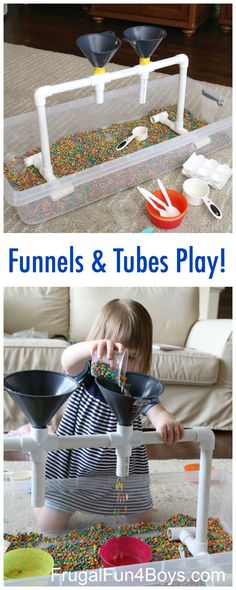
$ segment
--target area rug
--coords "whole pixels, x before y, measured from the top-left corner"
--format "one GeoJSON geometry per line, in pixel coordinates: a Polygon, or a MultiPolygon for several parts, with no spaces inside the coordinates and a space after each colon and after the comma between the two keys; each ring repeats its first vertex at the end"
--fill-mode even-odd
{"type": "MultiPolygon", "coordinates": [[[[51,52],[10,44],[5,44],[5,66],[4,70],[5,84],[5,118],[34,110],[33,93],[37,87],[45,84],[71,80],[91,74],[91,67],[85,58],[51,52]]],[[[140,232],[151,226],[146,210],[145,204],[134,187],[116,195],[78,209],[67,214],[36,225],[26,225],[19,218],[14,208],[6,203],[5,208],[4,226],[5,232],[33,233],[50,232],[54,233],[63,232],[101,232],[105,233],[130,231],[135,232],[140,232]],[[121,226],[119,216],[113,214],[114,208],[123,199],[131,201],[137,206],[137,212],[133,224],[128,229],[121,226]],[[93,213],[96,206],[96,215],[93,213]]],[[[232,184],[230,179],[222,192],[211,188],[211,197],[222,210],[223,218],[220,222],[210,215],[207,210],[203,212],[202,207],[191,207],[179,228],[168,231],[171,232],[210,232],[232,232],[231,198],[232,184]]],[[[163,175],[162,180],[166,186],[181,191],[184,179],[180,167],[163,175]]],[[[91,90],[85,89],[81,91],[52,97],[48,103],[52,105],[88,95],[91,90]]],[[[211,154],[220,162],[231,165],[231,149],[227,147],[211,154]]],[[[130,82],[126,80],[112,82],[109,88],[124,87],[130,82]]],[[[156,188],[156,178],[147,182],[144,186],[151,191],[156,188]]],[[[222,87],[212,84],[208,84],[209,90],[220,93],[222,87]]],[[[120,70],[121,66],[114,64],[109,64],[107,71],[120,70]]],[[[159,234],[165,231],[153,226],[152,230],[159,234]]],[[[153,73],[149,78],[164,77],[159,73],[153,73]]],[[[226,93],[230,97],[232,89],[227,88],[226,93]]]]}

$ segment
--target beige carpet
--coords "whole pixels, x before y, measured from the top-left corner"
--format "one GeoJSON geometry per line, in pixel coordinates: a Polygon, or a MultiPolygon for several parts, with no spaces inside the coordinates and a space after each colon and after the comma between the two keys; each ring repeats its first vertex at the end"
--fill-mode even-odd
{"type": "MultiPolygon", "coordinates": [[[[197,461],[166,460],[158,461],[154,460],[149,462],[149,466],[151,477],[151,491],[158,521],[165,519],[177,513],[182,513],[196,516],[197,484],[187,479],[183,468],[186,463],[196,463],[197,461]]],[[[40,532],[35,522],[30,502],[30,495],[27,490],[29,482],[5,481],[4,531],[13,534],[17,531],[29,531],[40,532]]],[[[231,509],[230,502],[231,487],[227,482],[232,466],[232,460],[214,459],[213,465],[209,516],[221,518],[225,526],[230,522],[229,514],[231,509]],[[227,503],[224,501],[227,496],[227,503]]],[[[101,521],[110,523],[115,517],[108,517],[104,518],[100,515],[94,515],[76,512],[70,521],[70,528],[82,528],[93,525],[101,521]]],[[[11,477],[19,471],[32,469],[30,462],[9,462],[5,463],[5,478],[11,477]]],[[[117,525],[125,520],[117,517],[117,525]]]]}
{"type": "MultiPolygon", "coordinates": [[[[5,117],[9,117],[34,110],[33,95],[34,91],[38,86],[49,83],[56,83],[82,77],[91,74],[91,68],[86,59],[70,55],[46,51],[10,44],[5,44],[4,76],[5,80],[5,117]]],[[[50,232],[54,233],[61,232],[121,232],[125,231],[140,232],[151,225],[146,213],[145,205],[138,195],[136,189],[132,188],[115,196],[104,199],[95,204],[82,207],[65,215],[34,226],[25,225],[19,218],[13,207],[5,203],[5,221],[4,226],[5,232],[22,232],[31,233],[50,232]],[[128,230],[121,226],[119,219],[113,217],[112,211],[114,203],[123,198],[131,200],[137,204],[138,210],[133,226],[128,230]]],[[[171,232],[232,232],[232,221],[231,200],[232,186],[231,179],[222,191],[211,190],[211,197],[222,210],[224,218],[220,221],[214,219],[203,205],[199,207],[189,207],[187,214],[181,226],[171,232]]],[[[181,190],[184,178],[179,167],[161,177],[166,186],[181,190]]],[[[91,91],[86,89],[78,93],[74,92],[56,96],[49,100],[50,105],[71,100],[79,96],[84,96],[91,91]]],[[[231,149],[227,147],[212,154],[219,162],[231,164],[231,149]]],[[[129,80],[114,81],[109,87],[113,88],[129,85],[129,80]]],[[[145,187],[152,191],[156,186],[156,182],[153,180],[146,183],[145,187]]],[[[109,64],[107,71],[121,69],[121,65],[109,64]]],[[[209,84],[209,88],[219,92],[222,87],[209,84]]],[[[155,232],[160,233],[166,232],[155,227],[155,232]]],[[[228,87],[226,95],[230,97],[231,91],[228,87]]],[[[162,76],[154,73],[151,77],[162,76]]]]}

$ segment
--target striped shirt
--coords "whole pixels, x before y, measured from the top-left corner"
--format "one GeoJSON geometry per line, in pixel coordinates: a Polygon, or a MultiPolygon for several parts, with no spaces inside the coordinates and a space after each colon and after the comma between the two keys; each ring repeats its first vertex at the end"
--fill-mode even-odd
{"type": "MultiPolygon", "coordinates": [[[[62,449],[53,452],[49,452],[46,465],[46,506],[70,512],[77,510],[107,515],[112,514],[117,506],[117,500],[118,492],[115,486],[117,481],[116,472],[116,454],[114,448],[82,448],[66,450],[62,449]]],[[[57,434],[62,435],[87,435],[117,431],[117,420],[104,399],[92,376],[88,373],[84,379],[78,385],[78,390],[70,396],[65,412],[61,420],[57,434]]],[[[145,445],[133,447],[130,459],[129,477],[125,478],[124,487],[124,494],[119,495],[119,511],[121,515],[125,509],[128,513],[141,513],[151,508],[152,502],[149,486],[148,460],[145,445]]],[[[142,430],[142,425],[140,416],[134,420],[133,426],[134,430],[142,430]]]]}

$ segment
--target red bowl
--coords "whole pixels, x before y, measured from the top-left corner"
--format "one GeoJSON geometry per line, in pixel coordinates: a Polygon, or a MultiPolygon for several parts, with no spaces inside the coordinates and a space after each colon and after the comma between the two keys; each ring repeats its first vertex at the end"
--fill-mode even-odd
{"type": "MultiPolygon", "coordinates": [[[[172,203],[180,212],[179,216],[173,217],[162,217],[154,207],[146,201],[146,206],[148,214],[153,224],[163,229],[172,229],[180,225],[185,215],[187,210],[188,204],[187,200],[183,194],[171,189],[167,189],[167,192],[170,198],[172,203]]],[[[166,200],[159,189],[151,192],[155,195],[166,204],[166,200]]]]}
{"type": "Polygon", "coordinates": [[[130,536],[121,536],[117,537],[114,537],[110,539],[100,547],[99,553],[102,560],[103,567],[115,567],[129,565],[133,564],[150,562],[152,557],[152,549],[146,542],[138,538],[130,536]]]}

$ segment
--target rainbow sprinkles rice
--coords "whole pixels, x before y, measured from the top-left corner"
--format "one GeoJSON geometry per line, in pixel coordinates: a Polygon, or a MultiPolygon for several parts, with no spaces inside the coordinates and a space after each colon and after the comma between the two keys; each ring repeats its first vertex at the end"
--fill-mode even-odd
{"type": "MultiPolygon", "coordinates": [[[[71,530],[63,536],[44,536],[38,533],[27,533],[5,534],[4,538],[10,542],[9,551],[21,547],[36,547],[39,545],[51,554],[54,560],[54,567],[59,568],[58,572],[74,571],[94,569],[101,567],[101,560],[99,554],[99,549],[102,544],[112,537],[123,535],[141,536],[145,532],[145,540],[152,548],[152,562],[176,559],[180,557],[180,545],[183,547],[179,541],[169,541],[167,538],[167,529],[170,527],[183,527],[196,525],[196,519],[187,515],[177,514],[167,520],[162,521],[160,525],[152,523],[141,523],[133,525],[122,525],[118,527],[101,524],[95,525],[83,530],[71,530]]],[[[222,553],[232,551],[232,538],[224,529],[218,518],[208,518],[208,550],[209,554],[222,553]]],[[[185,557],[190,557],[188,550],[184,547],[185,557]]]]}
{"type": "MultiPolygon", "coordinates": [[[[150,116],[156,113],[157,109],[154,109],[139,119],[131,120],[111,125],[105,128],[99,128],[67,135],[50,145],[51,160],[54,174],[58,178],[79,172],[109,161],[113,160],[176,137],[175,133],[167,127],[158,123],[154,125],[150,123],[150,116]],[[133,128],[140,125],[148,127],[148,139],[140,144],[134,141],[130,143],[124,151],[117,151],[116,146],[124,139],[131,135],[133,128]]],[[[15,190],[22,191],[41,184],[46,182],[34,166],[25,169],[20,174],[13,162],[4,165],[6,178],[15,190]]],[[[207,124],[205,122],[195,118],[189,111],[185,110],[184,117],[184,126],[189,131],[202,127],[207,124]]],[[[161,108],[160,110],[167,110],[170,120],[176,120],[176,105],[161,108]]],[[[22,158],[32,155],[40,151],[40,147],[36,147],[26,153],[22,154],[22,158]]]]}

